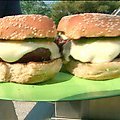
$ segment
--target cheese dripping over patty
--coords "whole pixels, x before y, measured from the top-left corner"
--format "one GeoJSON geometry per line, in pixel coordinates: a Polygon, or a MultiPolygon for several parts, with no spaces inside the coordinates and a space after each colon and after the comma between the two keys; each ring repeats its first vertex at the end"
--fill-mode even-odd
{"type": "Polygon", "coordinates": [[[86,42],[82,42],[78,40],[71,41],[63,46],[63,54],[65,58],[66,61],[69,61],[69,56],[72,56],[75,60],[79,60],[80,62],[84,62],[84,63],[88,62],[95,63],[110,62],[111,61],[115,58],[120,54],[120,41],[119,39],[109,40],[109,38],[104,40],[99,40],[99,37],[98,40],[94,40],[89,42],[90,41],[86,42]]]}
{"type": "Polygon", "coordinates": [[[55,43],[54,42],[50,42],[46,41],[47,42],[42,41],[38,42],[37,40],[37,42],[25,41],[0,41],[0,58],[5,61],[8,62],[14,62],[18,60],[23,56],[26,54],[35,50],[38,48],[45,48],[50,50],[51,54],[50,59],[52,60],[60,57],[59,49],[55,43]]]}

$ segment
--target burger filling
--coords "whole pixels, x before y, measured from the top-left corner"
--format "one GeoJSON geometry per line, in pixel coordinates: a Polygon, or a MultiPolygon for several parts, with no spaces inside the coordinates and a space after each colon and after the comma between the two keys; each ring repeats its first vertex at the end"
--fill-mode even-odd
{"type": "Polygon", "coordinates": [[[105,37],[106,38],[82,38],[79,40],[73,40],[72,42],[72,40],[65,44],[64,43],[63,50],[63,54],[65,58],[66,61],[69,61],[70,60],[70,56],[76,60],[78,60],[78,61],[86,63],[86,62],[95,63],[100,63],[113,61],[115,58],[119,56],[120,52],[120,38],[118,37],[109,38],[105,37]]]}
{"type": "Polygon", "coordinates": [[[61,53],[63,51],[63,47],[62,46],[70,40],[61,32],[59,32],[55,40],[55,42],[59,47],[61,53]]]}
{"type": "Polygon", "coordinates": [[[59,58],[60,56],[59,50],[57,46],[54,42],[49,41],[32,39],[33,40],[19,41],[2,41],[1,39],[0,44],[0,61],[3,61],[11,63],[18,62],[22,62],[22,63],[31,61],[38,62],[51,60],[59,58]]]}

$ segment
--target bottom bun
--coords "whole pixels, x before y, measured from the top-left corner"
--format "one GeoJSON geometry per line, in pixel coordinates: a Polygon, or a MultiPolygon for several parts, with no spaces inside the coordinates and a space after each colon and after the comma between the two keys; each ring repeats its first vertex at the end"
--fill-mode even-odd
{"type": "Polygon", "coordinates": [[[3,62],[0,62],[0,81],[5,82],[10,82],[23,83],[30,84],[42,82],[48,80],[52,78],[60,71],[62,65],[62,61],[61,59],[58,59],[54,60],[50,62],[43,62],[45,63],[37,62],[31,62],[24,64],[19,63],[11,64],[3,62]]]}
{"type": "Polygon", "coordinates": [[[72,74],[78,77],[87,79],[96,80],[106,80],[120,77],[120,62],[116,62],[102,63],[97,64],[83,63],[82,63],[78,61],[72,60],[64,66],[64,70],[65,69],[72,74]]]}

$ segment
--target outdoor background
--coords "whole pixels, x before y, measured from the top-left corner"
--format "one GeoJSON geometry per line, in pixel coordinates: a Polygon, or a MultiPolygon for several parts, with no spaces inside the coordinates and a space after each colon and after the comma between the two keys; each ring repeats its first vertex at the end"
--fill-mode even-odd
{"type": "Polygon", "coordinates": [[[120,6],[120,1],[75,1],[71,0],[67,1],[49,1],[33,0],[34,1],[29,0],[25,1],[26,0],[21,0],[21,6],[23,15],[24,14],[39,14],[46,15],[52,18],[53,18],[53,19],[56,23],[57,25],[59,21],[63,16],[74,14],[83,13],[87,12],[88,13],[92,12],[93,13],[104,13],[111,14],[114,10],[119,8],[120,6]]]}

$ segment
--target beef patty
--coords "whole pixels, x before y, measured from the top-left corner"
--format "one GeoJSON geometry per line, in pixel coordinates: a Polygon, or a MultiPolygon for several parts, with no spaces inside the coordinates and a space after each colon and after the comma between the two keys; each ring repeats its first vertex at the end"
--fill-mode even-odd
{"type": "MultiPolygon", "coordinates": [[[[41,62],[50,60],[51,53],[49,49],[43,48],[39,48],[35,50],[24,55],[23,57],[18,60],[14,62],[11,63],[21,63],[34,62],[41,62]]],[[[0,62],[3,62],[4,60],[3,61],[0,57],[0,62]]]]}

